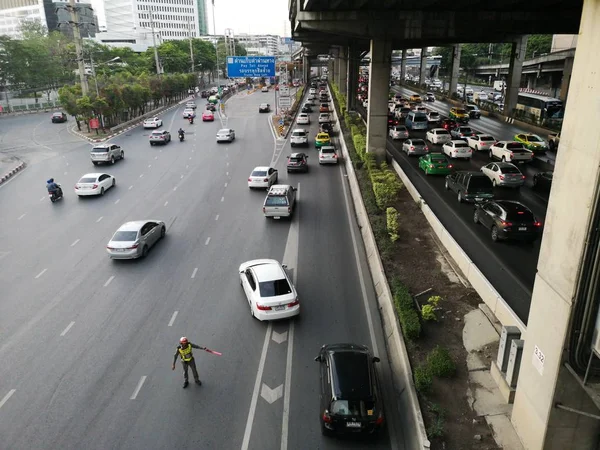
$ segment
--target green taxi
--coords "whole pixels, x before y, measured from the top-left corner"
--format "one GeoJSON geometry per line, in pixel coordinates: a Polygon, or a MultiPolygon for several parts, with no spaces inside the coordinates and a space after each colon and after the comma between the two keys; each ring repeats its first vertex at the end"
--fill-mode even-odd
{"type": "Polygon", "coordinates": [[[446,157],[446,156],[440,153],[430,153],[420,157],[418,161],[419,167],[424,171],[426,175],[434,174],[435,175],[447,175],[451,173],[453,166],[446,157]]]}
{"type": "Polygon", "coordinates": [[[545,153],[549,147],[547,142],[542,139],[537,135],[533,134],[518,134],[514,136],[514,140],[522,144],[527,149],[535,153],[545,153]]]}
{"type": "Polygon", "coordinates": [[[318,148],[325,146],[331,145],[331,143],[330,134],[321,132],[316,135],[315,142],[315,147],[318,148]]]}

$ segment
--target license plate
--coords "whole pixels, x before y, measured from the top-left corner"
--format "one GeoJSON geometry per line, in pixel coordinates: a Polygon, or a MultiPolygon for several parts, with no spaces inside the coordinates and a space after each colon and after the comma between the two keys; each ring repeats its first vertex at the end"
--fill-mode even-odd
{"type": "Polygon", "coordinates": [[[527,229],[527,227],[519,227],[518,230],[521,231],[526,231],[527,229]]]}
{"type": "Polygon", "coordinates": [[[274,305],[273,310],[278,311],[284,310],[285,309],[285,305],[280,305],[282,306],[275,306],[274,305]]]}
{"type": "Polygon", "coordinates": [[[475,201],[476,199],[476,201],[480,201],[483,199],[480,197],[476,197],[475,201]]]}
{"type": "Polygon", "coordinates": [[[126,250],[124,249],[118,248],[120,249],[114,249],[118,252],[123,252],[126,250]]]}
{"type": "Polygon", "coordinates": [[[361,423],[359,422],[347,422],[346,425],[349,428],[361,428],[361,423]]]}

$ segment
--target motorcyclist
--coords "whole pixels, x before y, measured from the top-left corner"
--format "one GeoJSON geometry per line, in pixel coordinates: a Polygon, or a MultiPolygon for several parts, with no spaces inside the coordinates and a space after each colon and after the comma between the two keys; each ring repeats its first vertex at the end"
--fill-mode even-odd
{"type": "Polygon", "coordinates": [[[56,183],[53,178],[50,178],[47,182],[47,189],[48,193],[53,195],[53,197],[57,197],[61,195],[62,194],[62,190],[59,184],[56,183]]]}
{"type": "Polygon", "coordinates": [[[192,116],[191,114],[188,118],[190,124],[193,124],[194,120],[193,114],[192,116]]]}
{"type": "Polygon", "coordinates": [[[178,135],[181,141],[182,140],[184,139],[185,132],[180,126],[180,129],[178,131],[178,135]]]}

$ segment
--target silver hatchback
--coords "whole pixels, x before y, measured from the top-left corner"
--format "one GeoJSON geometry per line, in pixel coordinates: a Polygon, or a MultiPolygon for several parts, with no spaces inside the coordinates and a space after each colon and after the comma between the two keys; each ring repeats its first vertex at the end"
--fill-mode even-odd
{"type": "Polygon", "coordinates": [[[408,155],[425,155],[430,151],[426,143],[423,139],[409,139],[405,140],[402,146],[402,150],[408,155]]]}
{"type": "Polygon", "coordinates": [[[149,249],[165,236],[166,230],[166,226],[163,221],[155,220],[142,220],[124,223],[114,234],[106,246],[108,255],[112,259],[134,259],[147,256],[149,249]]]}

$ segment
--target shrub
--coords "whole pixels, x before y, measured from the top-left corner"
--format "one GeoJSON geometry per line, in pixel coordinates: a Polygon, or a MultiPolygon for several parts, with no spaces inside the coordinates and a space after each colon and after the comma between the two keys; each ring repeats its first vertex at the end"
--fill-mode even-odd
{"type": "Polygon", "coordinates": [[[427,365],[431,374],[436,376],[448,378],[453,377],[456,371],[456,366],[450,355],[448,348],[437,346],[427,355],[427,365]]]}
{"type": "Polygon", "coordinates": [[[417,311],[413,308],[409,309],[399,310],[399,319],[400,323],[404,336],[408,339],[413,341],[418,339],[421,334],[421,325],[417,311]]]}
{"type": "Polygon", "coordinates": [[[422,394],[429,392],[432,386],[433,380],[430,372],[427,366],[421,365],[416,368],[413,373],[415,387],[418,392],[422,394]]]}
{"type": "Polygon", "coordinates": [[[398,216],[398,212],[394,207],[389,207],[386,209],[387,223],[387,230],[391,241],[394,242],[399,238],[398,232],[399,232],[398,216]]]}
{"type": "Polygon", "coordinates": [[[437,317],[434,310],[433,306],[426,304],[428,305],[423,305],[421,309],[421,315],[424,320],[429,321],[433,321],[431,320],[437,321],[437,317]]]}
{"type": "Polygon", "coordinates": [[[429,439],[442,438],[444,435],[444,429],[445,421],[443,416],[439,416],[434,417],[430,426],[427,430],[427,435],[429,439]]]}
{"type": "Polygon", "coordinates": [[[373,189],[377,203],[380,209],[383,210],[390,205],[396,200],[399,189],[399,185],[394,183],[390,183],[387,181],[383,182],[373,182],[373,189]]]}

